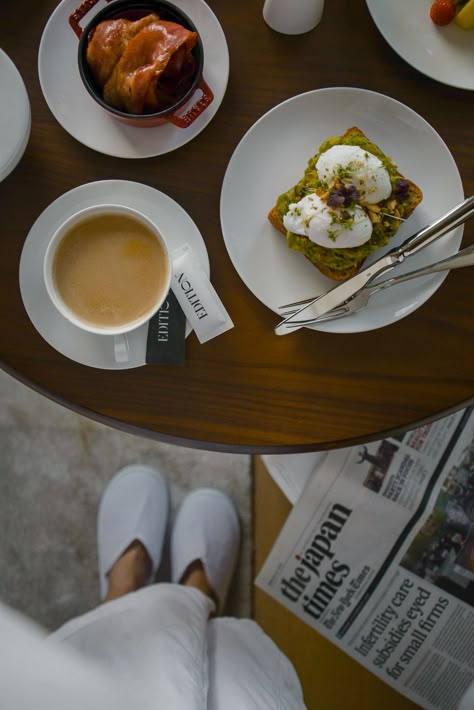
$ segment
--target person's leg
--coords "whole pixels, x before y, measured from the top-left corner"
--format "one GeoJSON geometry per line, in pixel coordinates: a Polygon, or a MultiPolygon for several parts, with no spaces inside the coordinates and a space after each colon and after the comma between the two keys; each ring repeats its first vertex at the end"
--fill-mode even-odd
{"type": "MultiPolygon", "coordinates": [[[[144,586],[151,572],[152,562],[143,544],[138,540],[134,540],[115,562],[107,574],[107,592],[103,600],[105,602],[121,597],[144,586]]],[[[182,575],[179,584],[197,589],[213,600],[217,605],[217,596],[208,579],[202,561],[195,558],[188,566],[182,575]]],[[[201,511],[197,510],[197,515],[206,515],[206,509],[201,511]]],[[[222,494],[220,494],[219,504],[222,505],[222,494]]],[[[230,525],[234,525],[233,516],[230,525]]],[[[227,505],[227,501],[223,504],[227,505]]]]}
{"type": "MultiPolygon", "coordinates": [[[[144,586],[149,578],[152,566],[152,562],[144,545],[138,540],[134,540],[124,551],[111,567],[107,574],[107,591],[103,600],[105,602],[121,597],[144,586]]],[[[186,498],[186,513],[178,518],[176,529],[179,536],[181,524],[187,525],[190,516],[196,516],[195,525],[201,520],[204,526],[206,517],[213,514],[219,515],[219,509],[224,508],[219,518],[222,534],[222,526],[224,522],[233,529],[230,535],[224,534],[225,538],[233,540],[231,555],[226,554],[226,566],[235,564],[236,557],[235,551],[238,547],[238,541],[235,534],[237,529],[235,522],[237,517],[229,498],[220,492],[206,489],[204,493],[212,508],[210,512],[202,503],[202,488],[186,498]]],[[[218,602],[217,594],[207,576],[203,563],[201,559],[192,559],[177,582],[184,586],[197,589],[210,598],[217,606],[218,602]]]]}
{"type": "Polygon", "coordinates": [[[217,597],[208,580],[201,560],[194,560],[189,566],[185,572],[180,582],[182,585],[195,588],[199,590],[214,601],[217,605],[217,597]]]}
{"type": "MultiPolygon", "coordinates": [[[[144,586],[150,574],[151,562],[145,548],[139,541],[135,540],[119,558],[114,564],[107,576],[108,582],[107,594],[103,600],[104,603],[123,596],[144,586]]],[[[189,565],[179,584],[197,589],[216,602],[216,596],[208,580],[201,560],[195,560],[189,565]]]]}
{"type": "MultiPolygon", "coordinates": [[[[211,517],[216,525],[216,519],[220,527],[217,537],[217,545],[222,543],[221,537],[232,541],[232,551],[226,550],[227,565],[234,567],[239,540],[237,520],[237,515],[229,498],[219,491],[212,489],[200,489],[187,497],[177,518],[175,533],[182,538],[186,534],[179,531],[190,524],[195,527],[206,524],[205,519],[211,517]],[[232,529],[230,535],[223,527],[232,529]]],[[[144,586],[149,578],[152,570],[152,561],[145,546],[136,538],[124,550],[106,573],[106,592],[102,602],[107,602],[125,595],[144,586]]],[[[128,477],[130,483],[136,475],[135,467],[128,467],[126,476],[122,471],[116,475],[122,490],[111,481],[110,490],[106,489],[104,493],[99,514],[99,520],[103,520],[102,528],[107,528],[110,519],[117,516],[118,503],[117,499],[125,495],[129,498],[129,491],[126,487],[128,477]]],[[[179,578],[175,581],[184,586],[197,589],[213,600],[217,606],[218,602],[217,595],[208,578],[202,560],[191,555],[187,556],[188,564],[179,578]]],[[[105,546],[99,540],[99,548],[105,546]]],[[[208,541],[206,549],[212,545],[208,541]]],[[[182,541],[186,547],[185,537],[182,541]]]]}
{"type": "Polygon", "coordinates": [[[207,628],[209,616],[216,604],[208,596],[197,566],[193,566],[186,580],[190,584],[151,583],[161,556],[167,512],[167,493],[157,481],[160,477],[141,466],[129,468],[113,477],[103,494],[98,515],[98,551],[101,586],[101,599],[105,602],[83,615],[67,622],[48,639],[49,644],[63,643],[107,672],[133,699],[133,704],[140,708],[161,707],[176,710],[201,710],[206,704],[208,677],[207,644],[207,628]]]}
{"type": "Polygon", "coordinates": [[[159,472],[147,466],[139,465],[132,465],[124,468],[113,477],[104,491],[99,506],[97,524],[98,556],[101,600],[109,601],[141,587],[151,582],[160,564],[165,537],[169,507],[169,501],[166,481],[159,472]]]}
{"type": "Polygon", "coordinates": [[[257,623],[249,619],[222,617],[208,621],[208,664],[209,684],[207,710],[272,710],[277,707],[281,710],[306,710],[301,686],[295,670],[288,658],[283,654],[257,623]]]}
{"type": "Polygon", "coordinates": [[[139,540],[134,540],[113,565],[107,575],[107,593],[102,602],[107,602],[125,595],[144,586],[150,575],[152,564],[151,560],[143,544],[139,540]]]}
{"type": "Polygon", "coordinates": [[[220,490],[212,488],[202,488],[194,491],[186,497],[177,514],[171,537],[171,574],[172,582],[198,589],[215,602],[217,613],[222,612],[226,602],[228,592],[237,563],[240,546],[240,525],[236,509],[230,498],[220,490]]]}
{"type": "MultiPolygon", "coordinates": [[[[210,619],[207,626],[208,686],[207,707],[211,710],[268,710],[279,706],[283,710],[304,710],[305,706],[298,678],[292,665],[256,623],[247,619],[225,618],[210,619]]],[[[229,586],[236,565],[240,539],[237,514],[231,500],[224,494],[214,489],[198,489],[186,498],[177,516],[171,539],[171,555],[172,579],[180,584],[198,589],[216,602],[216,609],[223,611],[229,586]]]]}

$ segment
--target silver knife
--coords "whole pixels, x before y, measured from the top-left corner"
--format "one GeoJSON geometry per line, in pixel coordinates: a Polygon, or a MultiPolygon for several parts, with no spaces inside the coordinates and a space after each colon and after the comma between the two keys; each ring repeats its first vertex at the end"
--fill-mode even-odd
{"type": "Polygon", "coordinates": [[[281,335],[293,332],[303,326],[311,318],[316,319],[343,303],[349,300],[376,277],[400,263],[406,258],[418,252],[448,232],[454,229],[474,215],[474,196],[471,196],[430,225],[420,230],[406,240],[398,247],[390,251],[373,263],[343,283],[336,286],[327,293],[317,297],[280,322],[275,328],[275,334],[281,335]],[[302,320],[298,317],[302,315],[302,320]]]}
{"type": "MultiPolygon", "coordinates": [[[[474,266],[474,244],[440,261],[397,276],[392,277],[366,286],[344,303],[321,316],[316,320],[310,320],[304,325],[311,325],[345,317],[357,313],[366,308],[372,296],[377,293],[391,287],[410,280],[431,274],[462,268],[469,266],[474,266]]],[[[289,310],[285,315],[289,315],[293,312],[289,310]]]]}

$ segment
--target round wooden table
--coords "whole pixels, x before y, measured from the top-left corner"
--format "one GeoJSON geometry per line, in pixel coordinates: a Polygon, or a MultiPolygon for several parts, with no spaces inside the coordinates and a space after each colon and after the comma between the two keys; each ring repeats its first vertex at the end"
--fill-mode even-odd
{"type": "MultiPolygon", "coordinates": [[[[393,52],[375,26],[364,3],[335,0],[327,3],[318,31],[295,37],[274,33],[262,20],[263,2],[208,0],[224,30],[230,51],[230,77],[220,109],[207,127],[189,143],[170,153],[152,158],[129,160],[98,153],[75,140],[54,118],[44,99],[38,78],[37,61],[39,44],[45,24],[56,7],[56,0],[19,0],[2,8],[0,44],[22,73],[30,98],[33,120],[30,141],[21,163],[0,185],[2,232],[0,247],[2,335],[1,358],[3,369],[39,392],[76,411],[123,430],[175,444],[213,450],[256,453],[280,453],[328,449],[368,441],[420,425],[471,403],[474,395],[474,358],[472,269],[453,271],[435,294],[412,315],[382,329],[348,335],[302,330],[289,337],[278,337],[272,332],[278,318],[254,296],[237,274],[227,252],[221,231],[219,208],[221,184],[234,149],[253,123],[273,106],[300,93],[328,86],[364,87],[396,98],[423,116],[445,140],[459,168],[466,195],[474,194],[473,93],[430,80],[393,52]],[[186,366],[146,366],[123,371],[95,369],[66,358],[49,345],[30,322],[20,295],[18,272],[23,244],[34,221],[53,200],[80,184],[107,179],[131,180],[154,187],[178,202],[197,224],[209,252],[212,281],[235,324],[235,328],[201,346],[193,333],[186,341],[186,366]]],[[[474,243],[474,222],[466,224],[462,246],[474,243]]]]}

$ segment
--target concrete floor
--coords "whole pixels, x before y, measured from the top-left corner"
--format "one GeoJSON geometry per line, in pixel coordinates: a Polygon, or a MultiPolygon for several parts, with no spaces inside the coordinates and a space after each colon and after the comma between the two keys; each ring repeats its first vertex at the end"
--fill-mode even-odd
{"type": "MultiPolygon", "coordinates": [[[[250,456],[199,451],[163,444],[120,432],[73,413],[42,396],[0,370],[0,444],[2,453],[0,463],[0,600],[25,613],[46,628],[52,630],[68,619],[97,605],[99,599],[96,554],[96,510],[103,487],[118,469],[130,463],[142,462],[159,468],[169,480],[172,503],[171,521],[180,502],[188,491],[200,486],[215,486],[227,491],[239,509],[243,534],[241,558],[227,612],[244,618],[251,614],[252,570],[252,536],[251,463],[250,456]]],[[[166,576],[168,562],[165,558],[161,576],[166,576]]]]}

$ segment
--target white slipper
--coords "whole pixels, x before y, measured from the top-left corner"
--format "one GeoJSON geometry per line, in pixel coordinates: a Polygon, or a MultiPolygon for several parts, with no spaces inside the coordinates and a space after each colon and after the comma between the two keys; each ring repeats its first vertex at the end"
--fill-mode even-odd
{"type": "Polygon", "coordinates": [[[186,570],[193,561],[201,560],[208,582],[216,594],[218,602],[218,613],[224,608],[231,580],[236,567],[240,545],[240,525],[236,509],[230,498],[224,492],[211,488],[201,488],[188,495],[179,509],[171,536],[171,580],[176,583],[180,582],[186,570]]]}
{"type": "Polygon", "coordinates": [[[108,585],[107,575],[113,565],[134,540],[140,541],[146,549],[152,563],[152,569],[147,584],[152,581],[160,564],[165,536],[169,509],[169,499],[166,481],[160,473],[151,467],[142,465],[129,465],[119,471],[111,480],[104,491],[99,506],[97,524],[98,557],[101,599],[105,597],[108,585]]]}

